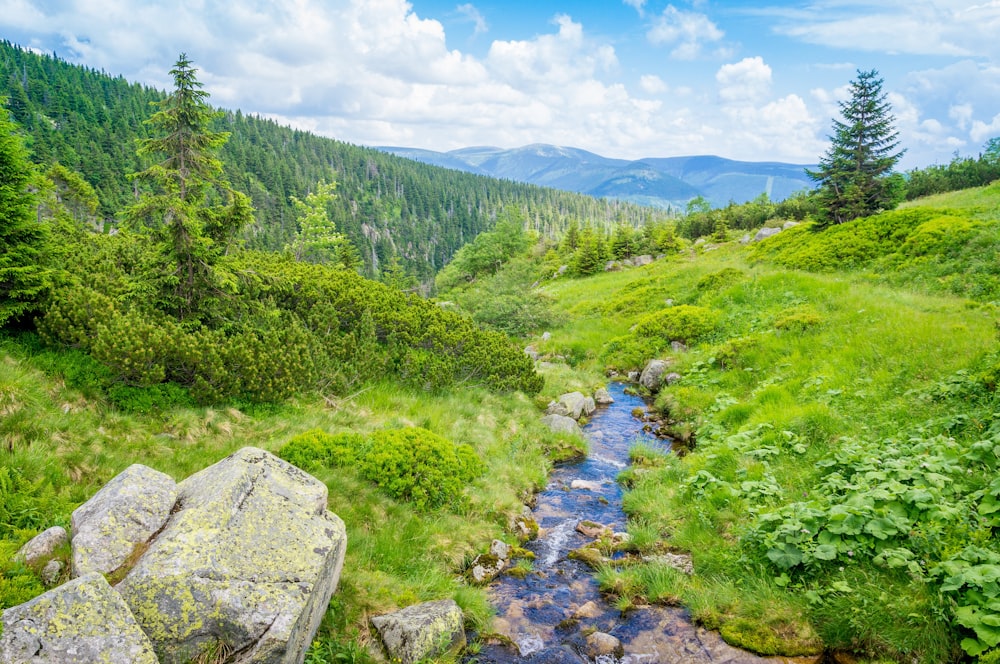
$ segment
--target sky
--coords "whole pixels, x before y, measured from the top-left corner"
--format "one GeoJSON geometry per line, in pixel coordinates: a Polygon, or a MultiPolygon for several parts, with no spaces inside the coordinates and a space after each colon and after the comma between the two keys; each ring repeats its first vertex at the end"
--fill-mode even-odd
{"type": "Polygon", "coordinates": [[[776,0],[772,2],[619,0],[274,0],[0,0],[0,38],[80,64],[163,89],[172,87],[168,71],[183,51],[194,63],[212,103],[359,145],[415,147],[442,151],[485,144],[509,149],[538,142],[586,149],[608,157],[632,159],[707,154],[742,160],[815,163],[828,147],[833,123],[858,71],[878,70],[896,121],[904,170],[978,154],[989,137],[1000,136],[1000,0],[776,0]]]}

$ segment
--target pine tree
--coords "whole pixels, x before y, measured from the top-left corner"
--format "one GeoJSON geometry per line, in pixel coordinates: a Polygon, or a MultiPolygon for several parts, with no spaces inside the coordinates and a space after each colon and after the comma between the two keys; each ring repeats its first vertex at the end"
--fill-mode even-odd
{"type": "Polygon", "coordinates": [[[46,237],[45,227],[34,216],[34,198],[29,189],[33,174],[27,153],[13,123],[9,119],[6,111],[0,104],[0,326],[33,309],[46,287],[46,273],[39,260],[46,237]]]}
{"type": "Polygon", "coordinates": [[[126,219],[135,226],[147,225],[154,229],[168,266],[162,285],[164,301],[160,303],[182,320],[191,316],[200,306],[204,307],[222,286],[212,267],[238,231],[252,220],[252,207],[247,196],[232,189],[223,174],[222,165],[216,154],[228,138],[229,133],[208,131],[209,122],[218,115],[206,102],[207,93],[202,90],[191,62],[183,52],[171,72],[176,87],[168,97],[157,103],[159,109],[147,122],[158,135],[139,142],[139,157],[155,157],[161,159],[145,170],[131,176],[138,181],[149,183],[151,189],[126,211],[126,219]]]}
{"type": "Polygon", "coordinates": [[[898,183],[889,175],[904,151],[897,151],[898,137],[887,96],[882,90],[882,81],[875,70],[858,71],[857,79],[851,82],[851,99],[839,104],[844,121],[834,120],[830,147],[815,171],[807,170],[807,174],[819,184],[819,198],[823,213],[819,222],[821,226],[833,223],[838,224],[882,210],[895,208],[901,198],[898,183]]]}

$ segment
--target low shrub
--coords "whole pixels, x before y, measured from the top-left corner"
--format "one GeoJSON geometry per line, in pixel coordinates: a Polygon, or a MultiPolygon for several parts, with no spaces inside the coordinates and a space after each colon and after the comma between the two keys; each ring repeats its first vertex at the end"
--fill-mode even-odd
{"type": "Polygon", "coordinates": [[[716,311],[695,305],[676,305],[645,317],[636,325],[635,334],[641,337],[658,337],[668,342],[673,341],[679,341],[689,343],[707,335],[715,329],[719,319],[719,315],[716,311]]]}

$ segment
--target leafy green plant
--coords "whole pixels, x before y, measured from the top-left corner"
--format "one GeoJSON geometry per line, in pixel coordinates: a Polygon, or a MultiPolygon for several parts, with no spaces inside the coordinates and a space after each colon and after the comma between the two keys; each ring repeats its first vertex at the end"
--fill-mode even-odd
{"type": "Polygon", "coordinates": [[[642,337],[656,337],[667,342],[678,341],[689,343],[707,335],[715,329],[719,319],[719,314],[712,310],[699,306],[682,304],[667,308],[641,319],[636,326],[635,335],[642,337]]]}

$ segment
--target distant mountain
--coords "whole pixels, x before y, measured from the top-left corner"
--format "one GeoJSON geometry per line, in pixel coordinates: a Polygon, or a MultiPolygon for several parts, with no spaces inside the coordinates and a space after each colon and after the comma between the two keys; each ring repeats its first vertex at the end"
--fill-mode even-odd
{"type": "Polygon", "coordinates": [[[513,149],[503,149],[495,147],[471,147],[445,152],[399,147],[384,147],[380,149],[395,155],[438,166],[601,197],[612,198],[660,208],[684,208],[688,201],[700,195],[716,206],[746,202],[766,192],[773,201],[780,201],[799,190],[811,188],[813,184],[804,171],[808,166],[777,162],[741,162],[713,156],[650,158],[633,161],[609,158],[579,149],[540,144],[535,144],[513,149]]]}

